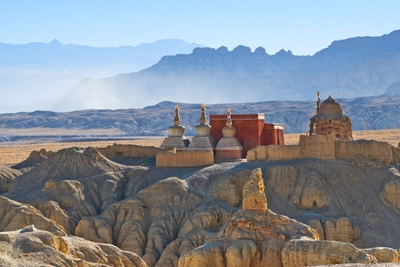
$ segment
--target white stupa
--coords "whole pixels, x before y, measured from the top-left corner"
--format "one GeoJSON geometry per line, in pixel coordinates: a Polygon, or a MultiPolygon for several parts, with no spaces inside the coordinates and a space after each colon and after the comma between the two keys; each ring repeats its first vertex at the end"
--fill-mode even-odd
{"type": "Polygon", "coordinates": [[[223,134],[223,138],[221,138],[217,145],[215,149],[216,150],[216,154],[215,158],[218,160],[233,160],[240,159],[242,155],[242,151],[243,147],[235,136],[236,130],[232,125],[231,116],[231,112],[228,108],[227,115],[227,119],[226,126],[222,130],[223,134]]]}
{"type": "Polygon", "coordinates": [[[206,123],[205,106],[203,103],[201,107],[201,111],[200,124],[196,126],[195,125],[196,136],[193,137],[187,149],[188,150],[207,150],[214,151],[215,143],[214,139],[210,136],[211,126],[207,124],[206,123]]]}
{"type": "Polygon", "coordinates": [[[179,108],[177,104],[175,107],[175,114],[173,124],[175,125],[170,126],[168,129],[169,136],[165,138],[163,142],[160,147],[161,148],[175,148],[177,152],[178,151],[182,151],[186,150],[187,146],[186,147],[187,139],[184,137],[185,127],[180,125],[179,108]]]}

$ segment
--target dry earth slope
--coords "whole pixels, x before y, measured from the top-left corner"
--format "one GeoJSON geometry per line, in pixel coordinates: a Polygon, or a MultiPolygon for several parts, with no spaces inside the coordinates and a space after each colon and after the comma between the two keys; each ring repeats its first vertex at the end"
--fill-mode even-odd
{"type": "MultiPolygon", "coordinates": [[[[103,244],[115,245],[106,249],[125,256],[120,258],[121,266],[142,266],[141,259],[149,266],[179,266],[192,266],[191,261],[197,261],[197,255],[219,255],[220,264],[214,266],[227,266],[226,262],[235,258],[236,266],[255,266],[269,260],[285,266],[293,259],[301,259],[308,263],[315,263],[315,257],[308,256],[322,248],[329,256],[319,264],[351,262],[355,259],[370,261],[387,259],[392,255],[391,261],[397,261],[398,251],[389,248],[366,252],[359,249],[374,247],[400,248],[400,234],[397,230],[397,224],[400,218],[400,167],[386,166],[370,162],[308,159],[275,162],[261,161],[224,163],[202,168],[156,169],[153,160],[130,161],[129,166],[116,163],[106,158],[93,148],[72,148],[59,151],[29,171],[12,179],[6,193],[2,194],[1,231],[15,231],[33,223],[36,228],[50,232],[42,234],[67,240],[66,235],[74,235],[96,243],[87,243],[88,247],[97,246],[100,254],[104,256],[101,264],[110,265],[112,261],[103,244]],[[266,195],[265,208],[251,209],[246,198],[249,176],[266,192],[256,197],[259,204],[266,195]],[[271,236],[272,243],[279,242],[274,246],[262,243],[262,235],[271,236]],[[212,253],[197,251],[204,244],[203,250],[211,249],[212,253]],[[20,217],[13,221],[9,218],[19,213],[20,217]],[[308,240],[297,240],[305,235],[308,240]],[[129,258],[131,263],[124,262],[125,257],[129,258]]],[[[15,237],[3,237],[9,245],[16,246],[13,240],[25,237],[19,232],[10,232],[2,235],[15,237]]],[[[91,264],[86,252],[72,256],[67,253],[63,257],[72,257],[74,262],[78,262],[77,256],[91,264]]],[[[33,231],[31,239],[44,243],[41,232],[33,231]]],[[[38,255],[44,252],[38,248],[29,255],[38,255]]],[[[13,261],[17,255],[8,253],[7,257],[13,261]]],[[[85,240],[79,239],[83,248],[85,240]]],[[[196,266],[210,266],[205,263],[196,266]]]]}

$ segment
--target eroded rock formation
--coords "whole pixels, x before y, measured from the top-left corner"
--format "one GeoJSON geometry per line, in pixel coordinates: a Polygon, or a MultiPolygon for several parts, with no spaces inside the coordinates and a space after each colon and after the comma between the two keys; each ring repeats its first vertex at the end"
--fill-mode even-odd
{"type": "MultiPolygon", "coordinates": [[[[400,211],[400,178],[393,180],[385,184],[382,190],[382,195],[386,202],[388,203],[392,206],[399,211],[400,211]]],[[[398,169],[392,168],[391,171],[398,177],[400,177],[400,173],[398,169]]]]}
{"type": "Polygon", "coordinates": [[[353,226],[348,218],[340,218],[336,220],[330,220],[322,221],[314,219],[307,223],[314,229],[317,230],[320,240],[331,240],[343,242],[351,242],[356,239],[360,238],[360,230],[358,226],[353,226]]]}
{"type": "Polygon", "coordinates": [[[68,267],[105,266],[136,267],[147,267],[144,261],[134,253],[121,250],[114,246],[95,243],[76,237],[62,237],[56,236],[46,231],[35,230],[33,227],[28,227],[19,231],[5,232],[0,232],[0,266],[63,266],[68,267]]]}
{"type": "MultiPolygon", "coordinates": [[[[55,153],[40,164],[24,174],[10,180],[11,190],[3,195],[7,207],[3,213],[11,215],[0,220],[8,223],[7,230],[14,230],[32,224],[39,229],[51,231],[56,235],[76,235],[105,246],[115,245],[121,249],[135,253],[149,266],[178,266],[179,261],[190,266],[201,263],[217,266],[228,263],[239,266],[258,266],[269,261],[282,264],[284,246],[289,241],[307,238],[312,241],[319,234],[322,242],[306,243],[316,251],[321,251],[342,259],[358,258],[364,254],[345,243],[350,241],[357,247],[399,247],[400,235],[396,229],[400,214],[392,206],[397,200],[397,190],[385,190],[385,185],[398,180],[397,169],[379,165],[354,165],[348,161],[307,159],[292,161],[272,162],[264,161],[223,163],[200,168],[156,169],[154,162],[132,159],[129,166],[117,164],[104,157],[92,148],[84,149],[72,148],[55,153]],[[340,241],[348,245],[333,246],[332,240],[340,241]],[[345,249],[342,253],[337,247],[345,249]],[[310,224],[315,230],[304,224],[310,224]]],[[[394,250],[387,248],[366,252],[376,257],[379,261],[396,260],[394,250]]],[[[291,258],[304,253],[300,250],[292,250],[291,258]]]]}
{"type": "Polygon", "coordinates": [[[23,228],[28,225],[35,225],[35,227],[39,229],[44,230],[51,232],[56,235],[65,235],[65,229],[52,220],[47,218],[37,209],[29,205],[24,204],[14,201],[0,195],[0,231],[11,231],[23,228]]]}
{"type": "Polygon", "coordinates": [[[243,208],[234,214],[230,221],[219,231],[217,240],[204,246],[192,250],[182,256],[179,260],[179,267],[200,266],[282,266],[280,253],[286,241],[293,238],[298,238],[305,237],[313,239],[319,239],[316,231],[306,225],[300,223],[285,216],[275,214],[267,208],[267,203],[264,191],[261,169],[257,168],[252,173],[250,179],[243,187],[243,208]]]}
{"type": "Polygon", "coordinates": [[[377,259],[371,255],[349,243],[326,241],[304,240],[294,239],[296,240],[291,240],[286,243],[282,251],[282,262],[284,267],[323,265],[353,263],[376,263],[377,259]]]}
{"type": "Polygon", "coordinates": [[[12,181],[21,174],[21,172],[17,170],[0,164],[0,194],[2,194],[9,191],[11,184],[12,181]]]}
{"type": "Polygon", "coordinates": [[[6,194],[11,199],[15,198],[21,201],[29,204],[41,210],[44,215],[62,226],[68,234],[73,233],[76,225],[82,218],[94,216],[101,212],[108,206],[122,198],[122,181],[126,167],[118,164],[107,159],[96,150],[92,148],[83,149],[79,148],[72,148],[59,151],[35,168],[19,177],[12,185],[10,191],[6,194]]]}

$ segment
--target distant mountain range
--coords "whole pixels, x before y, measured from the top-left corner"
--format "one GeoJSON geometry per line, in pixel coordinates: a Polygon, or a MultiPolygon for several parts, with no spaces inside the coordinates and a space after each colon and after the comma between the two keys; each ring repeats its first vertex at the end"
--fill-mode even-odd
{"type": "Polygon", "coordinates": [[[54,110],[73,110],[89,108],[118,108],[141,107],[163,101],[216,103],[233,102],[248,102],[274,100],[304,100],[313,99],[317,90],[338,98],[349,98],[381,95],[390,84],[400,81],[400,30],[378,37],[359,37],[333,42],[329,47],[318,52],[312,56],[295,56],[289,51],[282,50],[274,55],[268,55],[261,46],[252,52],[249,47],[239,46],[229,52],[225,46],[217,49],[207,48],[195,48],[191,54],[186,55],[164,56],[157,64],[135,73],[121,74],[103,79],[85,79],[76,84],[70,92],[54,106],[54,110]]]}
{"type": "Polygon", "coordinates": [[[20,45],[0,43],[0,91],[1,95],[0,112],[6,112],[41,109],[50,109],[53,101],[69,90],[80,80],[86,77],[97,78],[115,75],[120,73],[137,71],[150,66],[158,62],[162,56],[186,53],[191,53],[194,48],[202,46],[194,43],[190,44],[181,40],[162,40],[149,44],[141,44],[135,47],[128,46],[114,47],[92,47],[73,44],[63,44],[56,39],[48,43],[32,43],[20,45]]]}
{"type": "MultiPolygon", "coordinates": [[[[60,113],[44,111],[37,111],[29,113],[0,114],[0,133],[2,128],[21,129],[43,127],[41,128],[84,129],[118,129],[126,134],[139,136],[146,135],[152,136],[161,135],[167,135],[167,128],[172,125],[174,113],[174,107],[176,103],[165,101],[156,105],[146,107],[142,109],[100,110],[86,110],[60,113]]],[[[284,123],[285,133],[305,133],[309,128],[309,120],[315,113],[316,101],[262,101],[264,102],[220,104],[206,105],[206,114],[225,114],[227,109],[231,108],[233,114],[264,113],[266,122],[284,123]]],[[[372,97],[364,97],[349,99],[336,99],[342,106],[346,115],[350,116],[353,124],[353,130],[380,129],[400,128],[400,95],[384,95],[372,97]]],[[[186,127],[186,136],[195,135],[194,126],[199,124],[201,104],[193,104],[179,103],[181,119],[181,124],[186,127]]],[[[8,140],[0,135],[0,140],[8,140]]]]}

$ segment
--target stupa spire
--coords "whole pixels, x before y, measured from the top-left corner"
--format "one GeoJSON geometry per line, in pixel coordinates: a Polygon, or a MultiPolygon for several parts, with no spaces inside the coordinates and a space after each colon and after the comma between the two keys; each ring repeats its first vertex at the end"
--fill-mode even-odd
{"type": "Polygon", "coordinates": [[[203,102],[201,105],[201,112],[200,123],[201,125],[205,125],[206,123],[205,107],[205,105],[203,102]]]}
{"type": "Polygon", "coordinates": [[[175,114],[173,124],[176,125],[180,125],[180,121],[179,110],[179,108],[177,104],[175,107],[175,114]]]}
{"type": "Polygon", "coordinates": [[[226,127],[230,127],[232,126],[231,115],[231,111],[229,108],[227,111],[227,118],[226,127]]]}
{"type": "Polygon", "coordinates": [[[317,97],[317,101],[316,114],[318,114],[320,107],[320,92],[318,91],[316,95],[317,97]]]}
{"type": "Polygon", "coordinates": [[[188,142],[188,138],[184,137],[185,127],[181,125],[180,124],[179,108],[177,104],[175,107],[175,113],[174,118],[173,125],[168,128],[168,137],[166,137],[160,146],[160,148],[175,148],[177,152],[178,151],[182,151],[186,150],[188,142]]]}
{"type": "Polygon", "coordinates": [[[215,143],[214,139],[210,136],[211,126],[207,124],[206,123],[205,106],[204,102],[202,105],[201,103],[201,111],[200,124],[195,126],[196,135],[193,137],[188,147],[188,150],[209,150],[214,151],[215,143]]]}

